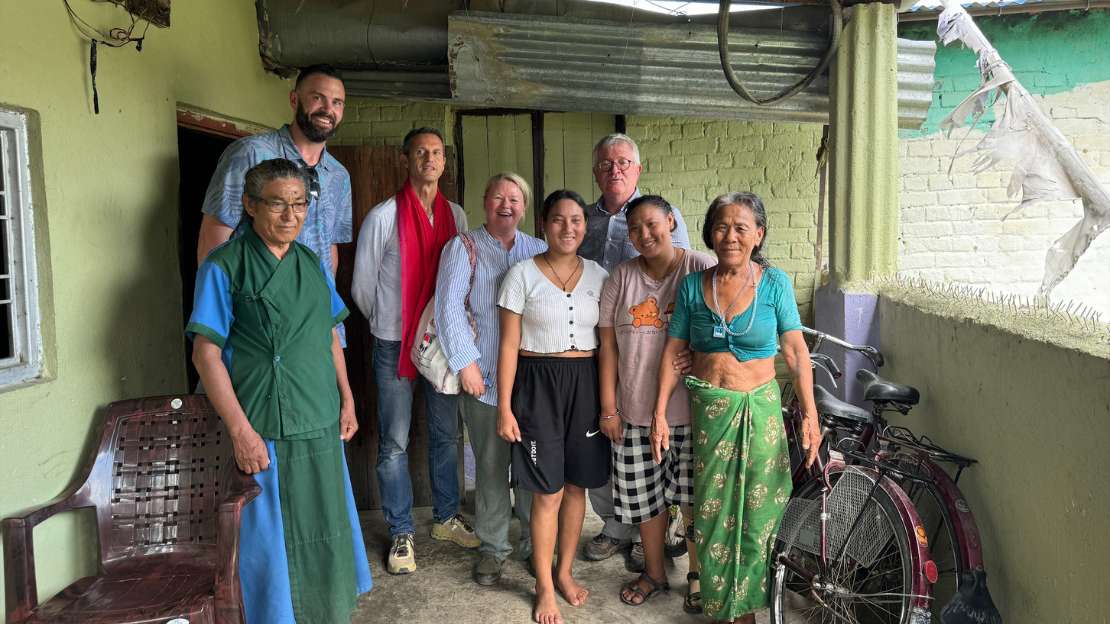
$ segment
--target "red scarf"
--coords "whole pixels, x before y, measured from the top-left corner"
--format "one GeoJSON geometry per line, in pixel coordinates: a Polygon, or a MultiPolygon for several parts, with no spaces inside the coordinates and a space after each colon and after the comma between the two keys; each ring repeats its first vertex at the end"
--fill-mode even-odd
{"type": "Polygon", "coordinates": [[[446,243],[458,233],[456,222],[448,201],[438,189],[433,204],[434,225],[430,223],[425,211],[410,182],[406,181],[396,197],[397,211],[397,227],[401,260],[402,334],[400,355],[398,365],[398,377],[416,379],[417,371],[410,358],[410,350],[418,329],[417,325],[424,309],[434,293],[441,252],[446,243]]]}

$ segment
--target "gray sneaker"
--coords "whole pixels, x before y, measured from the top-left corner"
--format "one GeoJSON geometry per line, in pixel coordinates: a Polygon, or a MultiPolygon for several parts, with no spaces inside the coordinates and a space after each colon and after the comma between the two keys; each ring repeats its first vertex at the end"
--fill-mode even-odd
{"type": "Polygon", "coordinates": [[[476,583],[483,586],[491,586],[496,584],[502,576],[502,562],[492,556],[487,554],[483,554],[476,564],[473,570],[473,577],[476,583]]]}
{"type": "Polygon", "coordinates": [[[629,542],[610,537],[602,533],[598,533],[585,547],[583,551],[583,555],[586,560],[595,561],[601,561],[607,559],[628,546],[629,542]]]}

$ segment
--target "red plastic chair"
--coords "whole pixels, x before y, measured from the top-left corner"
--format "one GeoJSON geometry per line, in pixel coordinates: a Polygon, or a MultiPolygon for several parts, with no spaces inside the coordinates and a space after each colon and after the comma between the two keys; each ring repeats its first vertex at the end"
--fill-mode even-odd
{"type": "Polygon", "coordinates": [[[7,621],[12,624],[78,621],[83,624],[164,622],[172,618],[185,618],[192,624],[242,623],[243,619],[238,569],[239,524],[243,507],[261,491],[255,480],[237,469],[226,430],[204,395],[151,397],[111,403],[97,451],[88,461],[83,482],[44,506],[3,520],[7,621]],[[80,579],[43,604],[38,605],[32,533],[35,526],[57,513],[84,507],[96,508],[100,553],[99,575],[80,579]]]}

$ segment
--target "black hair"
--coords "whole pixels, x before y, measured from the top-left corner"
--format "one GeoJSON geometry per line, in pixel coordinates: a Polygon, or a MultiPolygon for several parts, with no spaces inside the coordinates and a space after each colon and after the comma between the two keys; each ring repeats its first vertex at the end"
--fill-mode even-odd
{"type": "Polygon", "coordinates": [[[587,205],[584,199],[575,191],[568,189],[559,189],[549,194],[545,199],[542,205],[540,213],[541,223],[546,223],[549,215],[553,207],[560,201],[569,199],[575,202],[582,209],[583,217],[587,217],[587,205]]]}
{"type": "MultiPolygon", "coordinates": [[[[643,195],[634,199],[630,202],[625,210],[625,215],[626,221],[630,221],[634,213],[643,206],[648,206],[655,207],[663,211],[665,215],[673,215],[674,211],[672,205],[659,195],[643,195]]],[[[672,224],[671,231],[673,232],[677,227],[677,220],[672,224]]]]}
{"type": "Polygon", "coordinates": [[[430,127],[420,127],[409,131],[403,139],[402,148],[403,153],[408,157],[412,142],[418,135],[430,134],[436,136],[440,141],[442,145],[446,146],[446,142],[444,136],[440,130],[430,127]]]}
{"type": "Polygon", "coordinates": [[[305,79],[313,75],[325,75],[341,81],[343,80],[342,75],[338,69],[331,65],[327,64],[314,64],[305,67],[300,70],[295,81],[294,89],[299,88],[305,79]]]}
{"type": "Polygon", "coordinates": [[[307,194],[309,183],[308,175],[304,169],[292,161],[282,158],[276,158],[263,161],[252,167],[246,172],[244,182],[244,194],[255,200],[261,200],[262,189],[271,182],[278,179],[295,179],[301,181],[307,194]]]}
{"type": "Polygon", "coordinates": [[[764,267],[769,267],[771,263],[762,255],[762,247],[767,240],[768,228],[766,210],[763,202],[759,196],[750,192],[729,192],[715,198],[711,203],[706,213],[702,230],[702,239],[708,249],[713,249],[712,233],[723,209],[730,205],[738,205],[747,207],[751,210],[757,226],[763,229],[764,233],[761,243],[752,250],[751,259],[764,267]]]}

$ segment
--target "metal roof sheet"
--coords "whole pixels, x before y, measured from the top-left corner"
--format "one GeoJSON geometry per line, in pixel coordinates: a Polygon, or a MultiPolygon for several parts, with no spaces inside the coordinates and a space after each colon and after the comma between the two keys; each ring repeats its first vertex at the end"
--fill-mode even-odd
{"type": "MultiPolygon", "coordinates": [[[[715,28],[693,24],[667,25],[629,24],[528,15],[471,12],[452,14],[449,19],[449,63],[453,101],[465,105],[552,110],[770,120],[823,123],[828,121],[828,75],[823,75],[801,93],[772,107],[759,107],[743,101],[727,85],[720,67],[715,28]]],[[[735,31],[729,36],[734,68],[756,95],[767,96],[801,79],[819,60],[827,44],[824,37],[805,32],[748,29],[735,31]]],[[[932,100],[935,43],[898,39],[899,125],[910,129],[921,126],[932,100]]]]}

